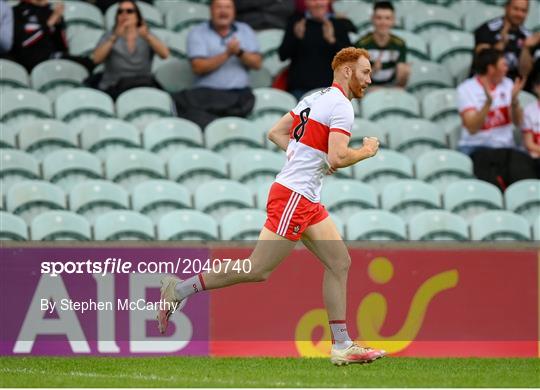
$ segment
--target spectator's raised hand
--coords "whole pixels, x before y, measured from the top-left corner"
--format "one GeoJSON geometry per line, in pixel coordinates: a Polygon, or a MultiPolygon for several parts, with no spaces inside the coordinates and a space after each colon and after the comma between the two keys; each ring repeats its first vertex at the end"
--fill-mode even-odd
{"type": "Polygon", "coordinates": [[[335,33],[334,27],[332,22],[328,19],[323,20],[323,37],[328,43],[333,44],[336,42],[335,33]]]}
{"type": "Polygon", "coordinates": [[[486,105],[487,103],[490,107],[492,103],[492,96],[489,90],[488,81],[484,79],[481,83],[482,87],[483,87],[486,98],[486,105]]]}
{"type": "Polygon", "coordinates": [[[63,16],[64,10],[64,3],[62,2],[57,2],[54,7],[53,12],[47,21],[47,26],[52,27],[58,23],[59,23],[63,16]]]}
{"type": "Polygon", "coordinates": [[[512,90],[512,102],[513,104],[518,101],[518,97],[525,84],[526,79],[519,77],[518,77],[514,80],[514,84],[512,90]]]}
{"type": "Polygon", "coordinates": [[[227,44],[227,52],[231,55],[235,55],[239,52],[241,48],[240,45],[240,41],[234,36],[227,44]]]}
{"type": "Polygon", "coordinates": [[[147,25],[145,24],[147,23],[142,23],[141,26],[138,27],[138,32],[140,36],[144,39],[148,39],[149,34],[149,30],[147,25]]]}
{"type": "Polygon", "coordinates": [[[127,20],[123,21],[125,22],[118,22],[115,29],[114,34],[117,36],[124,36],[127,28],[127,20]]]}
{"type": "Polygon", "coordinates": [[[304,18],[299,21],[295,23],[294,28],[294,35],[299,39],[304,39],[306,28],[306,18],[305,20],[304,18]]]}
{"type": "Polygon", "coordinates": [[[524,46],[528,48],[532,48],[539,44],[540,44],[540,32],[536,32],[528,37],[526,39],[524,42],[524,46]]]}

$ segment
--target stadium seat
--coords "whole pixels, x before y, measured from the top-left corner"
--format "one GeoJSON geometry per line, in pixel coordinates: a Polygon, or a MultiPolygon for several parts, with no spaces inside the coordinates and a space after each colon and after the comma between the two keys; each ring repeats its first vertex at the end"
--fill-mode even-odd
{"type": "Polygon", "coordinates": [[[200,23],[208,21],[210,17],[209,7],[205,5],[191,2],[179,2],[173,7],[177,7],[177,10],[169,12],[165,14],[165,20],[167,29],[177,32],[179,32],[185,29],[189,29],[193,26],[200,23]]]}
{"type": "Polygon", "coordinates": [[[79,26],[90,28],[99,29],[104,29],[104,18],[101,10],[92,4],[80,1],[70,1],[66,3],[64,13],[64,19],[68,27],[79,26]]]}
{"type": "Polygon", "coordinates": [[[355,212],[366,209],[370,209],[379,208],[377,191],[371,186],[352,179],[337,179],[324,184],[321,193],[321,203],[323,203],[329,212],[345,220],[355,212]]]}
{"type": "Polygon", "coordinates": [[[450,30],[461,30],[461,22],[459,16],[450,9],[435,5],[424,5],[415,8],[412,11],[407,13],[404,17],[404,25],[405,29],[419,34],[425,38],[427,38],[433,34],[439,32],[444,33],[450,30]]]}
{"type": "Polygon", "coordinates": [[[265,183],[260,184],[255,193],[256,203],[257,208],[262,210],[266,210],[266,206],[270,188],[274,182],[275,181],[269,181],[265,183]]]}
{"type": "Polygon", "coordinates": [[[466,5],[462,3],[461,5],[463,21],[463,27],[465,31],[473,32],[481,25],[489,20],[493,19],[504,14],[504,8],[497,6],[492,6],[478,2],[465,2],[470,4],[466,5]]]}
{"type": "Polygon", "coordinates": [[[224,240],[236,241],[245,240],[257,240],[261,230],[266,220],[266,213],[260,210],[254,209],[243,209],[229,212],[222,220],[221,223],[221,239],[224,240]]]}
{"type": "Polygon", "coordinates": [[[57,211],[47,211],[35,217],[31,224],[31,236],[33,241],[49,241],[66,240],[87,241],[91,240],[91,230],[90,225],[85,218],[77,214],[67,211],[59,210],[57,211]]]}
{"type": "Polygon", "coordinates": [[[6,124],[0,123],[0,149],[6,148],[8,149],[12,148],[16,148],[17,143],[16,142],[16,136],[17,130],[14,126],[10,126],[6,124]]]}
{"type": "Polygon", "coordinates": [[[132,196],[132,202],[133,210],[137,211],[149,217],[157,224],[162,216],[177,209],[191,208],[191,196],[188,190],[184,186],[168,180],[149,180],[139,184],[133,189],[132,196]]]}
{"type": "Polygon", "coordinates": [[[95,240],[120,241],[132,240],[137,241],[150,241],[155,239],[154,227],[150,218],[134,211],[124,210],[115,210],[99,216],[96,218],[94,226],[95,240]]]}
{"type": "Polygon", "coordinates": [[[141,148],[140,133],[135,126],[127,122],[116,119],[98,119],[84,124],[81,131],[81,144],[82,148],[87,150],[104,160],[109,156],[114,154],[120,150],[134,148],[141,148]]]}
{"type": "Polygon", "coordinates": [[[540,241],[540,215],[534,222],[532,227],[533,233],[533,239],[536,241],[540,241]]]}
{"type": "Polygon", "coordinates": [[[471,224],[471,236],[472,240],[492,241],[504,240],[523,241],[527,241],[531,240],[530,226],[525,218],[513,213],[506,211],[488,211],[473,218],[471,224]]]}
{"type": "Polygon", "coordinates": [[[283,115],[279,114],[270,114],[251,120],[252,129],[260,134],[268,149],[275,151],[282,151],[279,147],[272,142],[267,139],[270,129],[280,120],[283,115]]]}
{"type": "Polygon", "coordinates": [[[489,210],[503,209],[503,198],[501,192],[497,187],[490,183],[474,179],[466,179],[457,181],[448,185],[444,193],[443,198],[444,208],[463,217],[469,222],[477,215],[489,210]]]}
{"type": "Polygon", "coordinates": [[[278,50],[283,40],[285,30],[274,28],[267,29],[261,30],[256,33],[261,55],[263,56],[263,59],[277,53],[278,50]]]}
{"type": "Polygon", "coordinates": [[[402,241],[407,239],[405,222],[399,216],[384,210],[363,210],[352,215],[346,222],[346,236],[348,240],[383,240],[402,241]]]}
{"type": "Polygon", "coordinates": [[[107,118],[115,116],[114,103],[110,96],[103,92],[94,89],[86,88],[76,88],[63,93],[56,99],[55,104],[56,118],[65,122],[72,123],[82,122],[91,119],[107,118]]]}
{"type": "Polygon", "coordinates": [[[446,66],[454,80],[456,85],[468,77],[472,62],[474,45],[474,34],[460,31],[450,31],[445,33],[435,35],[430,40],[431,55],[433,60],[446,66]]]}
{"type": "Polygon", "coordinates": [[[195,76],[192,71],[191,64],[185,59],[171,58],[159,64],[154,71],[155,76],[157,81],[164,87],[167,92],[174,93],[182,90],[191,88],[193,85],[195,80],[195,76]]]}
{"type": "Polygon", "coordinates": [[[161,218],[157,227],[159,240],[218,240],[218,223],[210,216],[197,210],[178,210],[169,213],[161,218]]]}
{"type": "Polygon", "coordinates": [[[378,122],[379,125],[387,128],[389,137],[389,146],[393,149],[406,155],[413,161],[424,152],[436,149],[447,148],[445,131],[429,121],[421,119],[410,119],[404,118],[402,119],[382,120],[378,122]]]}
{"type": "Polygon", "coordinates": [[[402,30],[392,30],[392,33],[402,39],[406,42],[407,58],[407,62],[424,61],[429,61],[430,58],[427,41],[420,35],[410,31],[402,30]]]}
{"type": "Polygon", "coordinates": [[[345,239],[345,224],[342,218],[334,214],[330,213],[329,215],[337,230],[342,239],[345,239]]]}
{"type": "Polygon", "coordinates": [[[40,92],[46,94],[52,100],[54,100],[65,91],[81,86],[83,81],[88,77],[88,71],[81,65],[70,60],[56,59],[43,61],[32,69],[31,76],[32,87],[40,92]]]}
{"type": "Polygon", "coordinates": [[[473,172],[473,164],[471,158],[466,154],[456,151],[448,149],[439,149],[426,152],[419,156],[415,163],[416,173],[416,177],[433,185],[442,193],[443,193],[448,185],[456,181],[463,179],[469,179],[474,177],[473,172]]]}
{"type": "Polygon", "coordinates": [[[381,203],[383,208],[398,215],[407,221],[413,216],[422,211],[441,208],[441,199],[440,194],[436,188],[422,181],[413,179],[402,179],[390,183],[385,186],[381,194],[381,203]]]}
{"type": "Polygon", "coordinates": [[[250,78],[249,85],[253,88],[270,88],[273,80],[272,75],[269,70],[262,66],[259,70],[251,70],[249,73],[249,80],[250,78]]]}
{"type": "Polygon", "coordinates": [[[59,187],[47,182],[38,180],[29,180],[16,183],[12,185],[7,193],[6,202],[7,206],[7,210],[19,216],[25,220],[29,225],[34,217],[45,211],[52,210],[66,209],[66,201],[64,191],[59,187]]]}
{"type": "Polygon", "coordinates": [[[244,208],[254,208],[254,203],[253,194],[247,186],[231,180],[217,179],[205,183],[198,186],[195,192],[194,200],[195,208],[204,212],[210,215],[219,221],[228,213],[234,210],[244,208]]]}
{"type": "Polygon", "coordinates": [[[0,187],[4,193],[8,191],[10,187],[14,184],[24,180],[31,180],[40,178],[39,162],[31,155],[23,151],[12,149],[2,149],[0,152],[0,187]]]}
{"type": "Polygon", "coordinates": [[[292,110],[296,106],[297,102],[295,97],[287,92],[272,88],[257,88],[253,90],[255,97],[255,105],[252,112],[252,118],[254,119],[268,114],[272,114],[276,113],[282,115],[292,110]]]}
{"type": "Polygon", "coordinates": [[[443,65],[433,62],[423,61],[425,62],[416,62],[411,65],[411,73],[406,88],[409,93],[411,93],[420,101],[430,92],[442,88],[449,88],[453,87],[453,79],[447,68],[443,65]]]}
{"type": "Polygon", "coordinates": [[[394,89],[379,89],[369,93],[362,99],[361,103],[363,118],[371,120],[376,120],[384,118],[402,118],[419,117],[420,113],[419,104],[415,96],[402,90],[394,89]]]}
{"type": "Polygon", "coordinates": [[[78,148],[78,143],[77,134],[71,130],[69,126],[57,120],[47,119],[30,121],[20,126],[19,137],[19,145],[21,149],[31,154],[39,160],[42,160],[48,154],[62,148],[78,148]]]}
{"type": "MultiPolygon", "coordinates": [[[[148,3],[141,1],[137,1],[137,5],[140,10],[142,16],[147,25],[151,28],[159,28],[164,26],[163,19],[162,15],[158,8],[155,7],[148,3]]],[[[107,29],[112,30],[114,26],[116,18],[116,14],[118,6],[118,2],[108,7],[105,13],[105,20],[107,29]]]]}
{"type": "Polygon", "coordinates": [[[530,1],[529,4],[529,9],[528,16],[525,22],[525,27],[531,31],[536,32],[540,32],[540,5],[538,1],[530,1]]]}
{"type": "Polygon", "coordinates": [[[142,130],[147,124],[156,119],[173,115],[173,102],[169,94],[156,88],[141,87],[132,89],[122,93],[117,99],[116,102],[118,117],[132,123],[142,130]]]}
{"type": "Polygon", "coordinates": [[[228,177],[227,162],[223,156],[209,150],[203,149],[193,149],[185,149],[174,154],[169,161],[168,166],[169,178],[187,187],[190,191],[194,192],[199,185],[214,179],[219,179],[228,177]]]}
{"type": "MultiPolygon", "coordinates": [[[[105,32],[104,30],[90,29],[77,29],[73,35],[69,37],[69,54],[74,56],[89,57],[91,56],[99,41],[105,32]]],[[[67,31],[69,35],[71,29],[67,31]]]]}
{"type": "Polygon", "coordinates": [[[107,212],[112,210],[125,209],[129,209],[129,197],[128,193],[125,189],[118,185],[105,180],[88,180],[77,185],[70,191],[69,198],[70,210],[82,215],[93,223],[96,217],[107,212]]]}
{"type": "Polygon", "coordinates": [[[9,89],[16,88],[29,88],[30,85],[29,80],[29,76],[25,68],[21,65],[13,61],[5,59],[0,59],[0,91],[3,93],[9,89]]]}
{"type": "Polygon", "coordinates": [[[11,89],[6,91],[2,91],[2,104],[0,104],[0,120],[6,124],[15,124],[33,119],[46,118],[51,118],[53,115],[51,102],[47,96],[35,91],[27,89],[11,89]]]}
{"type": "Polygon", "coordinates": [[[131,190],[139,183],[150,179],[160,179],[165,177],[165,169],[164,162],[156,155],[148,151],[136,149],[124,149],[118,151],[107,158],[105,165],[106,178],[124,186],[126,189],[131,190]]]}
{"type": "Polygon", "coordinates": [[[412,216],[409,221],[409,236],[410,240],[423,241],[464,241],[469,240],[469,235],[467,222],[459,216],[449,212],[441,210],[427,210],[412,216]]]}
{"type": "Polygon", "coordinates": [[[427,119],[443,126],[451,122],[453,123],[457,120],[461,121],[458,111],[457,104],[457,93],[455,89],[445,88],[432,91],[425,95],[422,101],[422,107],[423,117],[427,119]]]}
{"type": "Polygon", "coordinates": [[[4,211],[0,211],[0,240],[19,241],[23,241],[28,240],[28,230],[26,222],[21,218],[17,216],[10,213],[4,211]]]}
{"type": "Polygon", "coordinates": [[[413,178],[413,165],[410,159],[402,153],[390,150],[381,150],[373,157],[363,161],[359,164],[353,166],[354,177],[363,181],[373,186],[380,192],[388,182],[398,179],[413,178]]]}
{"type": "Polygon", "coordinates": [[[47,155],[44,159],[42,164],[43,172],[43,178],[59,186],[67,193],[76,185],[81,182],[91,179],[99,179],[103,177],[101,161],[97,157],[90,153],[77,149],[61,149],[47,155]]]}
{"type": "Polygon", "coordinates": [[[518,99],[520,103],[521,107],[525,107],[529,104],[537,100],[537,99],[534,94],[530,93],[526,91],[520,91],[519,96],[518,94],[518,99]]]}
{"type": "Polygon", "coordinates": [[[224,117],[215,120],[208,124],[204,131],[205,135],[206,147],[223,155],[228,158],[242,150],[250,148],[264,148],[264,143],[262,134],[253,130],[251,122],[245,119],[237,117],[224,117]]]}
{"type": "Polygon", "coordinates": [[[388,133],[386,128],[382,126],[375,122],[366,119],[360,118],[356,118],[353,123],[352,130],[352,134],[350,138],[349,145],[355,148],[362,146],[364,137],[377,137],[379,141],[381,148],[388,148],[388,133]]]}
{"type": "Polygon", "coordinates": [[[373,6],[367,2],[359,1],[338,1],[333,3],[333,8],[336,13],[339,13],[347,17],[349,17],[359,31],[363,31],[371,27],[371,20],[373,12],[373,6]]]}
{"type": "Polygon", "coordinates": [[[281,170],[286,160],[284,155],[261,149],[243,151],[236,154],[231,158],[230,163],[231,178],[249,186],[253,192],[263,183],[274,180],[276,176],[281,170]]]}
{"type": "Polygon", "coordinates": [[[528,220],[528,222],[532,224],[540,215],[540,180],[536,179],[530,179],[526,180],[521,180],[510,185],[506,190],[504,195],[506,207],[507,210],[512,211],[528,220]]]}
{"type": "Polygon", "coordinates": [[[275,54],[270,55],[263,60],[263,66],[267,69],[269,70],[272,75],[272,76],[276,76],[286,68],[290,65],[290,59],[283,61],[279,58],[279,54],[277,53],[273,53],[275,54]]]}
{"type": "Polygon", "coordinates": [[[188,120],[180,118],[164,118],[152,122],[145,127],[143,134],[143,141],[145,148],[157,154],[165,160],[167,160],[176,152],[191,147],[203,147],[203,136],[202,131],[198,125],[188,120]]]}

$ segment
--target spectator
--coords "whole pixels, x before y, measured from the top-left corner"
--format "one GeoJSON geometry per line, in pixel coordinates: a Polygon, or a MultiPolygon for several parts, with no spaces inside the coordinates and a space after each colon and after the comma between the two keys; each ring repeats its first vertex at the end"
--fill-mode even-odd
{"type": "Polygon", "coordinates": [[[410,72],[410,66],[406,62],[406,45],[405,41],[390,32],[395,23],[395,13],[393,5],[390,1],[379,1],[374,4],[372,18],[373,32],[368,33],[359,39],[355,46],[368,50],[372,63],[372,82],[374,86],[392,86],[405,87],[407,83],[410,72]]]}
{"type": "Polygon", "coordinates": [[[255,30],[260,30],[276,28],[279,29],[284,29],[286,25],[286,20],[293,14],[295,6],[294,0],[235,0],[235,5],[237,12],[237,20],[247,23],[255,30]]]}
{"type": "Polygon", "coordinates": [[[529,92],[534,93],[533,81],[540,75],[540,32],[536,32],[525,40],[524,46],[528,49],[532,58],[534,62],[532,68],[532,69],[527,78],[527,82],[524,89],[529,92]]]}
{"type": "Polygon", "coordinates": [[[475,30],[475,53],[479,52],[483,49],[492,47],[503,51],[509,68],[508,73],[508,77],[513,80],[520,74],[523,79],[527,77],[532,67],[532,59],[529,50],[523,50],[524,41],[530,35],[523,25],[527,17],[528,9],[528,0],[507,0],[505,7],[505,12],[504,16],[498,17],[483,24],[475,30]]]}
{"type": "Polygon", "coordinates": [[[307,11],[303,14],[296,14],[289,20],[283,40],[279,49],[279,56],[282,61],[290,59],[291,61],[287,79],[287,89],[298,99],[311,90],[332,84],[333,76],[330,65],[335,54],[341,49],[351,45],[348,35],[350,22],[346,19],[336,18],[329,11],[329,0],[305,0],[307,11]]]}
{"type": "Polygon", "coordinates": [[[212,0],[210,6],[211,20],[195,26],[189,33],[187,40],[187,52],[193,72],[197,75],[194,88],[189,90],[178,92],[174,97],[179,115],[195,122],[203,128],[214,119],[223,116],[247,116],[253,108],[255,100],[249,85],[249,69],[258,69],[263,65],[255,32],[247,24],[235,21],[234,0],[212,0]]]}
{"type": "Polygon", "coordinates": [[[10,55],[16,61],[21,64],[30,72],[34,66],[46,60],[54,58],[65,58],[79,63],[86,67],[90,72],[93,68],[93,63],[89,58],[70,56],[68,53],[68,48],[65,31],[66,27],[63,18],[64,6],[62,2],[55,3],[54,10],[51,7],[48,0],[22,0],[13,8],[14,26],[13,44],[10,55]]]}
{"type": "Polygon", "coordinates": [[[528,155],[515,149],[513,133],[513,124],[519,127],[522,121],[522,110],[519,103],[518,95],[524,83],[522,79],[517,78],[515,82],[506,77],[508,67],[502,51],[494,48],[488,48],[479,52],[476,57],[477,75],[464,81],[458,88],[458,104],[462,122],[462,134],[458,146],[459,150],[471,156],[474,164],[474,173],[480,179],[488,181],[498,186],[503,190],[509,185],[518,180],[536,177],[532,161],[528,155]]]}
{"type": "Polygon", "coordinates": [[[115,98],[123,92],[129,89],[142,86],[159,87],[152,75],[151,70],[153,56],[155,52],[162,58],[167,58],[169,54],[169,48],[150,32],[142,17],[139,9],[133,0],[121,0],[118,5],[113,31],[104,34],[93,53],[93,59],[96,65],[105,62],[105,69],[98,87],[115,98]]]}
{"type": "Polygon", "coordinates": [[[13,11],[10,5],[4,0],[0,0],[0,55],[4,55],[10,51],[13,43],[13,11]]]}
{"type": "Polygon", "coordinates": [[[537,96],[537,100],[527,105],[524,110],[523,135],[524,144],[529,152],[530,156],[534,159],[536,168],[537,177],[540,179],[540,74],[537,74],[531,83],[535,94],[537,96]]]}

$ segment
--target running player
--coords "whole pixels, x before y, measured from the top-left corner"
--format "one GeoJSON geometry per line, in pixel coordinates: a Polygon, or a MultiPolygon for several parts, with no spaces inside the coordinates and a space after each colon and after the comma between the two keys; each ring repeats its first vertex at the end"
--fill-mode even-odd
{"type": "MultiPolygon", "coordinates": [[[[287,153],[287,161],[270,189],[267,205],[267,218],[251,257],[252,269],[250,273],[222,272],[209,272],[197,275],[183,281],[171,275],[162,278],[161,299],[181,308],[189,296],[197,292],[225,287],[239,283],[265,281],[282,260],[292,251],[297,241],[301,238],[307,248],[324,264],[323,295],[332,336],[331,362],[337,365],[370,362],[385,355],[385,351],[360,347],[349,338],[346,325],[346,288],[350,259],[347,249],[327,211],[319,201],[323,177],[337,169],[349,166],[376,154],[379,146],[378,139],[365,136],[362,148],[354,149],[348,146],[354,115],[351,99],[362,97],[371,80],[371,69],[368,52],[363,49],[349,47],[338,52],[333,60],[334,81],[331,87],[307,96],[289,113],[283,116],[269,132],[268,138],[287,153]]],[[[174,310],[158,312],[159,331],[164,334],[168,324],[168,319],[174,310]]]]}

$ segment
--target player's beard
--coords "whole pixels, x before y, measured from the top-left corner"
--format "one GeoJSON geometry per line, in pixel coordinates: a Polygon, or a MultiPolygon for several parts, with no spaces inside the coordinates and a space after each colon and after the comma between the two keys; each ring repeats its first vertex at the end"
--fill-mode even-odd
{"type": "Polygon", "coordinates": [[[354,98],[361,98],[364,94],[364,90],[360,83],[357,79],[356,77],[352,77],[349,86],[354,98]]]}

